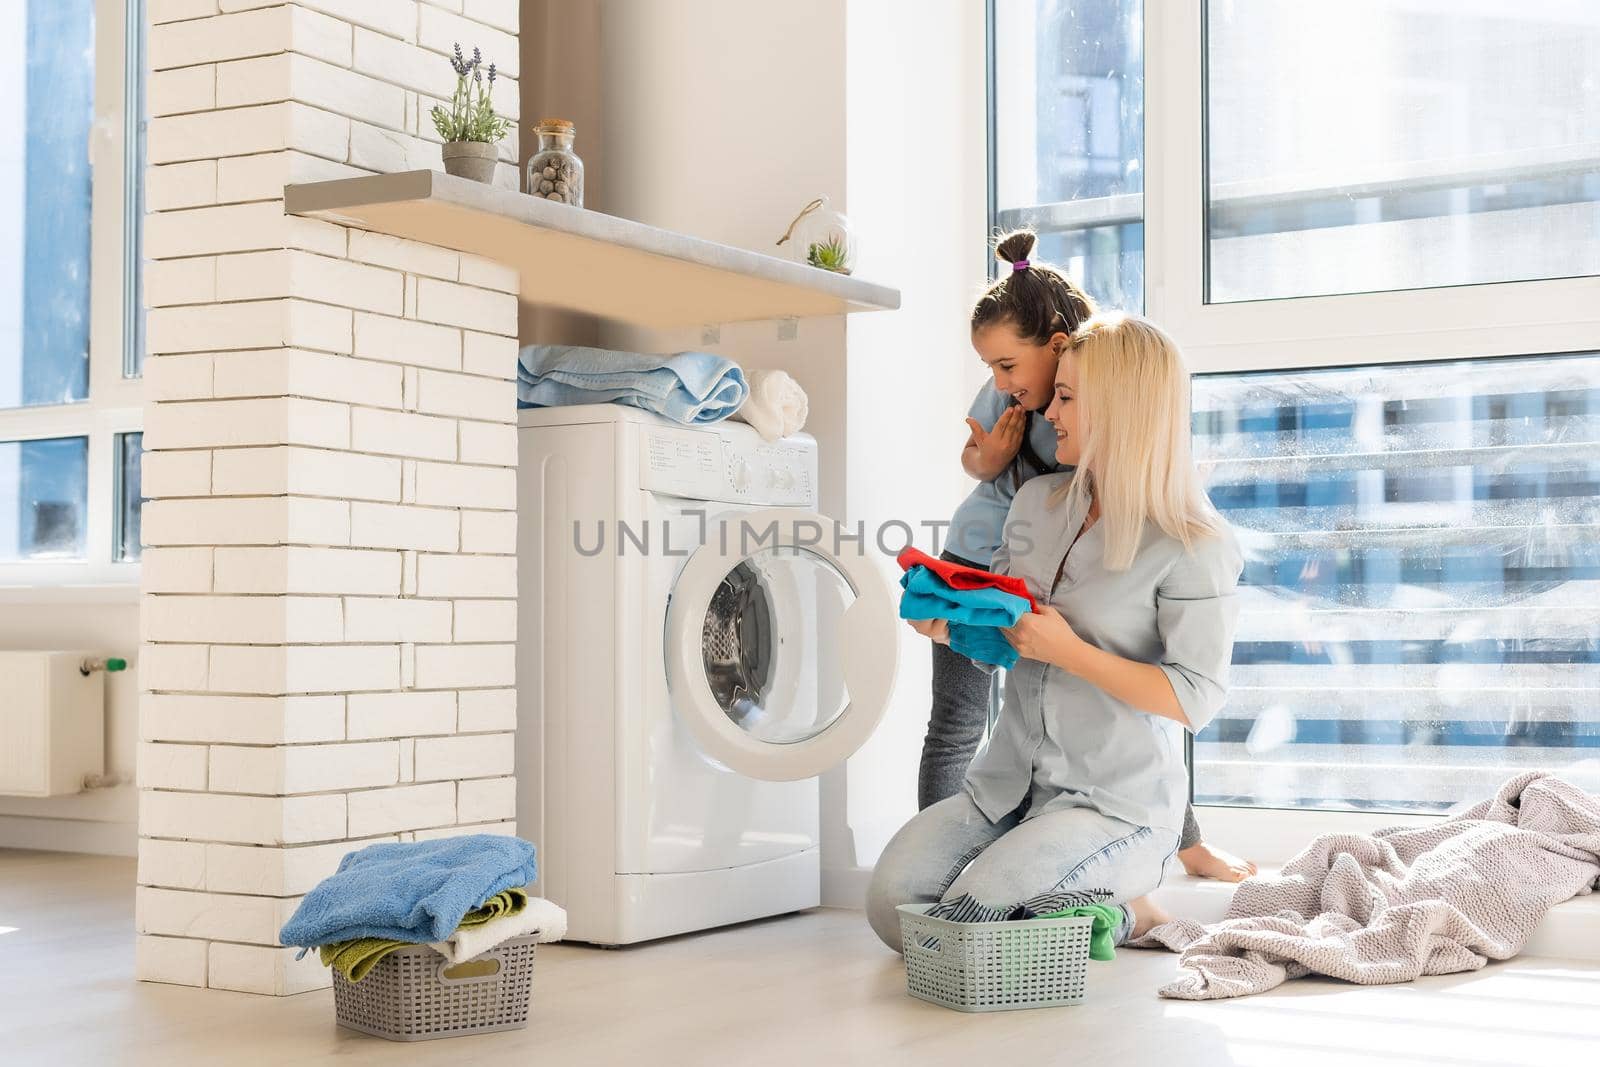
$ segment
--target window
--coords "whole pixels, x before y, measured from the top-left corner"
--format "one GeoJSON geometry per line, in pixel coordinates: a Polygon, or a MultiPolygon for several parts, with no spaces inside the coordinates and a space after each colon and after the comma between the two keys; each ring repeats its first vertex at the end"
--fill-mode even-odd
{"type": "Polygon", "coordinates": [[[5,98],[11,112],[0,136],[6,141],[0,159],[0,309],[0,343],[10,355],[0,375],[0,407],[72,403],[88,397],[91,172],[84,150],[94,118],[92,0],[32,0],[8,5],[3,14],[7,39],[25,42],[22,63],[7,65],[5,98]]]}
{"type": "Polygon", "coordinates": [[[1488,794],[1512,774],[1537,767],[1559,770],[1600,791],[1600,613],[1594,593],[1600,578],[1600,354],[1535,358],[1198,376],[1193,401],[1196,451],[1213,501],[1232,524],[1246,553],[1230,699],[1221,714],[1195,741],[1196,802],[1427,811],[1488,794]]]}
{"type": "Polygon", "coordinates": [[[86,557],[87,437],[67,437],[0,443],[0,562],[27,560],[81,560],[86,557]]]}
{"type": "Polygon", "coordinates": [[[1600,6],[1541,0],[1500,7],[1443,0],[1357,0],[1338,7],[1245,0],[1074,3],[1069,0],[991,0],[994,225],[1032,222],[1103,303],[1143,309],[1178,340],[1194,372],[1194,445],[1214,499],[1237,531],[1246,556],[1231,699],[1194,747],[1196,801],[1256,810],[1216,818],[1268,827],[1277,808],[1386,813],[1432,813],[1484,795],[1521,768],[1553,768],[1600,790],[1600,620],[1591,591],[1600,575],[1600,247],[1600,6]],[[1117,285],[1090,250],[1097,226],[1119,229],[1117,285]],[[1096,185],[1109,160],[1112,131],[1123,163],[1119,179],[1096,185]],[[1122,94],[1115,112],[1094,97],[1110,83],[1122,94]]]}
{"type": "Polygon", "coordinates": [[[148,122],[144,84],[148,61],[145,45],[144,18],[144,0],[127,0],[124,49],[123,108],[124,213],[123,228],[123,377],[142,378],[145,350],[145,316],[143,286],[143,225],[145,213],[144,179],[148,122]]]}
{"type": "Polygon", "coordinates": [[[1206,69],[1209,300],[1219,302],[1600,274],[1600,100],[1594,85],[1600,58],[1600,11],[1591,5],[1539,2],[1462,10],[1461,4],[1355,0],[1335,5],[1288,5],[1276,0],[1232,0],[1208,5],[1206,69]]]}
{"type": "Polygon", "coordinates": [[[141,533],[141,487],[142,433],[121,433],[116,435],[115,474],[115,488],[116,496],[113,559],[117,562],[138,561],[142,556],[141,533]]]}
{"type": "Polygon", "coordinates": [[[137,481],[142,327],[138,282],[142,152],[142,4],[91,0],[19,0],[0,9],[0,26],[20,47],[0,98],[0,347],[0,586],[103,585],[136,582],[139,494],[137,481]]]}
{"type": "Polygon", "coordinates": [[[1140,0],[1061,2],[1054,0],[998,0],[994,5],[994,124],[997,225],[1006,229],[1029,225],[1039,233],[1039,257],[1063,267],[1099,302],[1113,307],[1141,308],[1144,300],[1143,231],[1143,86],[1140,0]]]}

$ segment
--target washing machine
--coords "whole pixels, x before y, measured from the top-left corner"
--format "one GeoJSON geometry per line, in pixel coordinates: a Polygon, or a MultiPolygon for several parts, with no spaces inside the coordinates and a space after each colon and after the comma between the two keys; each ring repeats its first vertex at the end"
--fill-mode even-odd
{"type": "Polygon", "coordinates": [[[628,944],[812,907],[820,904],[819,774],[845,760],[872,734],[891,696],[898,657],[897,597],[871,541],[817,513],[817,443],[804,434],[769,443],[742,422],[689,428],[623,405],[525,409],[519,416],[518,829],[539,847],[540,892],[568,909],[568,939],[607,945],[628,944]]]}

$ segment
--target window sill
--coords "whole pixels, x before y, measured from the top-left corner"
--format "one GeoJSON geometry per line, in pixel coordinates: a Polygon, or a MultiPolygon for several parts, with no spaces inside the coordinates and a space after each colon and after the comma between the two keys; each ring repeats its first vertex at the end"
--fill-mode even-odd
{"type": "Polygon", "coordinates": [[[135,604],[139,603],[140,589],[138,581],[95,584],[76,584],[41,582],[34,584],[0,584],[0,604],[135,604]]]}
{"type": "Polygon", "coordinates": [[[1195,810],[1204,840],[1217,847],[1252,860],[1264,867],[1277,867],[1298,853],[1314,838],[1327,833],[1352,833],[1367,834],[1393,826],[1421,827],[1435,824],[1445,817],[1444,813],[1428,814],[1312,809],[1282,809],[1196,804],[1195,810]]]}

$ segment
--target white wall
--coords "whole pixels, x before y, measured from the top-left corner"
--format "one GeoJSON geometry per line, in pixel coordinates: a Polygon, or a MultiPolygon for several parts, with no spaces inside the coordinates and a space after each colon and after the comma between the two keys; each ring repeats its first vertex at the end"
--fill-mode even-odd
{"type": "Polygon", "coordinates": [[[42,799],[0,797],[0,847],[135,854],[137,794],[133,784],[137,749],[139,608],[134,600],[118,603],[53,602],[49,603],[0,602],[0,649],[83,649],[130,660],[128,671],[106,675],[106,776],[122,783],[70,796],[42,799]]]}
{"type": "MultiPolygon", "coordinates": [[[[222,11],[191,3],[151,5],[152,96],[145,237],[148,332],[144,414],[141,734],[136,976],[145,980],[284,996],[329,984],[328,971],[276,941],[298,897],[371,839],[425,840],[473,833],[515,833],[516,436],[514,374],[518,317],[517,272],[483,258],[284,214],[283,186],[328,177],[439,166],[438,134],[426,117],[434,99],[455,89],[446,59],[453,47],[479,48],[508,78],[495,103],[511,113],[518,107],[518,7],[512,3],[318,2],[222,11]]],[[[495,183],[515,188],[516,139],[504,140],[495,183]]]]}
{"type": "MultiPolygon", "coordinates": [[[[600,8],[601,64],[600,150],[605,169],[601,210],[716,241],[769,253],[797,211],[819,194],[838,204],[845,199],[845,1],[825,0],[803,4],[749,3],[744,0],[602,0],[600,8]]],[[[845,507],[845,325],[838,319],[802,322],[796,339],[780,342],[773,324],[724,326],[719,343],[707,344],[700,330],[661,332],[606,325],[599,330],[602,345],[643,350],[703,349],[725,354],[749,368],[785,368],[812,398],[809,432],[818,437],[823,509],[837,513],[845,507]]]]}
{"type": "MultiPolygon", "coordinates": [[[[706,345],[697,330],[666,334],[603,326],[601,343],[642,349],[711,348],[753,367],[780,367],[795,375],[812,399],[809,431],[820,441],[823,510],[874,529],[882,521],[946,520],[970,484],[958,466],[965,411],[983,375],[965,328],[975,288],[985,279],[985,192],[983,6],[970,0],[827,0],[804,4],[747,3],[740,0],[601,0],[600,152],[605,162],[603,211],[768,253],[796,210],[820,194],[848,213],[862,240],[858,275],[902,289],[901,311],[802,322],[797,339],[779,342],[772,324],[723,327],[720,344],[706,345]]],[[[896,696],[876,737],[847,767],[823,780],[825,899],[852,904],[863,868],[871,868],[888,837],[914,812],[916,767],[928,709],[928,649],[907,628],[896,696]]]]}
{"type": "MultiPolygon", "coordinates": [[[[986,374],[967,337],[972,301],[986,278],[986,121],[983,5],[965,0],[851,0],[847,28],[847,200],[865,250],[861,270],[901,288],[903,304],[898,314],[852,316],[848,321],[847,515],[872,527],[894,518],[913,523],[946,520],[972,484],[960,468],[959,453],[968,433],[962,418],[986,374]]],[[[824,854],[830,902],[857,903],[858,881],[842,874],[871,867],[889,838],[915,811],[917,765],[929,710],[930,651],[926,641],[905,628],[896,695],[878,731],[845,770],[826,781],[824,854]]],[[[933,547],[925,534],[919,547],[933,547]]]]}

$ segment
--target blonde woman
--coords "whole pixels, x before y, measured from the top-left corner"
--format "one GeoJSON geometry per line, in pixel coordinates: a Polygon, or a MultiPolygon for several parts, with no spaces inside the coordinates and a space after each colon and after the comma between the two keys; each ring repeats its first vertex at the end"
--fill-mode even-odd
{"type": "MultiPolygon", "coordinates": [[[[1223,703],[1236,614],[1235,587],[1243,564],[1232,533],[1207,500],[1190,457],[1189,376],[1174,342],[1154,325],[1136,317],[1099,314],[1076,331],[1062,355],[1046,417],[1057,430],[1056,460],[1075,471],[1033,478],[1018,489],[991,569],[1023,578],[1041,609],[1005,633],[1022,657],[1007,677],[1004,706],[992,737],[968,770],[963,791],[920,812],[891,839],[874,872],[868,895],[869,921],[885,944],[900,950],[897,904],[936,903],[935,914],[961,922],[1024,918],[1078,904],[1104,902],[1123,906],[1117,943],[1137,937],[1166,917],[1147,899],[1178,846],[1188,797],[1182,732],[1201,730],[1223,703]]],[[[938,620],[911,624],[934,641],[948,643],[948,625],[938,620]]]]}

